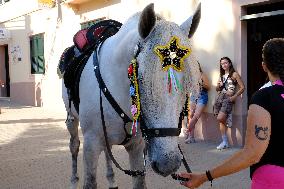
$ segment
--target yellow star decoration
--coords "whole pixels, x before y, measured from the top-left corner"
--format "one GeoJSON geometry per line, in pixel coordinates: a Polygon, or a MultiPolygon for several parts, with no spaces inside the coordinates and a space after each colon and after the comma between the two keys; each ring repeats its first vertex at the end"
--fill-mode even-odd
{"type": "Polygon", "coordinates": [[[161,45],[159,45],[155,46],[154,51],[159,57],[162,63],[162,67],[164,71],[166,71],[171,67],[177,71],[182,71],[184,67],[184,59],[188,57],[190,55],[191,51],[191,49],[180,45],[179,40],[179,38],[175,36],[173,36],[168,44],[163,46],[161,45]]]}

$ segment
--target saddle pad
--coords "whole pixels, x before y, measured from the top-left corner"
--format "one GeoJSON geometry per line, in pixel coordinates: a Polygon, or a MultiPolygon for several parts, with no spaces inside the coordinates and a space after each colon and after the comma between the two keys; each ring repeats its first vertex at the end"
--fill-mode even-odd
{"type": "Polygon", "coordinates": [[[71,63],[75,56],[75,52],[74,50],[75,46],[74,45],[70,47],[67,47],[62,54],[59,61],[58,67],[58,71],[57,71],[60,78],[62,78],[64,74],[64,73],[67,68],[71,63]]]}
{"type": "Polygon", "coordinates": [[[81,29],[83,30],[79,30],[75,35],[74,34],[73,41],[78,50],[81,52],[85,51],[87,47],[88,43],[86,36],[86,35],[88,31],[88,29],[81,29]]]}

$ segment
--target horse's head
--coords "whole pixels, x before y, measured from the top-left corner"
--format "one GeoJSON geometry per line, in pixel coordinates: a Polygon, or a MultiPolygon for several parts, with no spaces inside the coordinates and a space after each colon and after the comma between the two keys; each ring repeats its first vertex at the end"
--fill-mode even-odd
{"type": "Polygon", "coordinates": [[[177,171],[181,164],[181,155],[178,148],[178,136],[180,132],[179,124],[181,124],[180,118],[182,110],[185,104],[186,94],[192,92],[197,94],[199,89],[198,85],[198,81],[200,77],[200,73],[197,62],[194,57],[192,50],[191,39],[198,25],[200,17],[200,5],[195,13],[180,26],[172,22],[169,22],[155,14],[153,4],[150,4],[141,12],[138,31],[141,38],[140,42],[141,50],[137,58],[139,65],[138,73],[141,103],[142,118],[147,128],[152,130],[152,134],[148,134],[148,152],[152,167],[160,175],[166,176],[177,171]]]}

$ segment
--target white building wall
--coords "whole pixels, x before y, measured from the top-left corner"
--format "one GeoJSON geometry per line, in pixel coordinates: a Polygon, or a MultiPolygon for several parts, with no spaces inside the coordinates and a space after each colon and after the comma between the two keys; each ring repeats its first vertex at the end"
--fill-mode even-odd
{"type": "MultiPolygon", "coordinates": [[[[25,104],[42,106],[46,108],[63,111],[63,103],[61,97],[61,86],[62,82],[58,77],[56,72],[59,58],[64,49],[72,44],[73,36],[80,28],[80,23],[104,17],[111,19],[117,20],[123,23],[129,17],[136,12],[141,10],[148,4],[154,2],[156,12],[160,14],[169,20],[181,25],[193,12],[200,1],[202,5],[202,14],[200,23],[193,40],[196,55],[204,71],[209,77],[212,89],[209,92],[209,102],[206,110],[207,116],[203,119],[206,124],[215,119],[212,115],[212,108],[216,94],[215,88],[219,75],[219,59],[224,56],[228,56],[232,59],[235,69],[239,72],[246,83],[246,55],[245,51],[246,45],[245,29],[239,19],[242,13],[241,6],[265,1],[261,0],[220,0],[216,1],[208,0],[141,0],[91,0],[81,4],[72,5],[67,3],[62,3],[54,8],[50,9],[39,9],[36,0],[25,0],[24,4],[22,0],[12,0],[0,8],[0,27],[4,27],[10,30],[12,38],[6,43],[9,47],[11,87],[11,99],[19,102],[25,104]],[[45,43],[45,55],[46,73],[43,75],[34,75],[30,74],[30,63],[29,36],[39,33],[44,33],[45,43]],[[19,46],[22,53],[22,61],[13,61],[11,51],[15,46],[19,46]],[[37,88],[39,85],[41,89],[41,103],[37,99],[37,88]],[[17,11],[13,10],[17,7],[17,11]]],[[[247,112],[247,100],[245,95],[237,100],[234,113],[239,116],[237,123],[240,124],[244,123],[244,117],[247,112]]],[[[242,138],[242,131],[239,129],[237,138],[242,138]]],[[[66,2],[73,2],[69,0],[66,2]]]]}

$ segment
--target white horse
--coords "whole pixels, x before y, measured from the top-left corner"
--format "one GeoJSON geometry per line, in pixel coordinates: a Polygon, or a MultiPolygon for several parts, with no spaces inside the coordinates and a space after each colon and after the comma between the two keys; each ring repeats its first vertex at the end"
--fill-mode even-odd
{"type": "MultiPolygon", "coordinates": [[[[128,66],[135,55],[134,50],[139,43],[140,51],[136,58],[139,64],[138,77],[142,117],[146,128],[153,129],[156,136],[147,138],[148,157],[154,171],[163,176],[167,176],[177,171],[181,165],[181,155],[178,148],[178,128],[180,117],[185,101],[185,97],[188,92],[198,93],[198,82],[200,75],[197,62],[192,53],[191,39],[198,25],[200,17],[200,5],[195,13],[181,25],[170,22],[155,14],[153,4],[149,4],[141,13],[137,13],[128,19],[118,32],[103,43],[97,53],[102,77],[109,91],[122,110],[131,118],[130,108],[131,104],[129,90],[128,66]],[[161,137],[158,133],[164,128],[169,129],[176,129],[177,133],[161,137]],[[170,48],[173,43],[182,52],[170,48]],[[174,66],[174,59],[178,60],[179,68],[174,66]]],[[[102,151],[106,152],[106,148],[100,110],[100,88],[94,71],[93,58],[93,53],[87,63],[82,73],[79,86],[80,104],[80,114],[78,115],[72,103],[70,112],[74,116],[74,120],[67,120],[67,126],[71,135],[70,144],[73,166],[71,180],[72,187],[76,189],[79,179],[77,173],[77,157],[80,143],[78,135],[78,124],[80,120],[84,141],[83,151],[84,167],[84,189],[97,188],[97,182],[96,175],[98,159],[102,151]]],[[[121,117],[117,114],[103,94],[102,103],[109,146],[122,143],[126,134],[121,117]]],[[[138,131],[124,147],[129,154],[130,170],[144,170],[143,151],[145,145],[139,126],[138,131]]],[[[107,176],[109,183],[109,188],[117,188],[115,181],[109,154],[105,152],[107,163],[107,176]]],[[[145,176],[133,177],[133,189],[146,188],[145,176]]],[[[69,111],[69,102],[66,88],[63,84],[63,98],[67,111],[69,111]]],[[[126,126],[127,130],[131,127],[131,123],[126,126]]],[[[163,134],[168,135],[169,131],[163,134]]]]}

